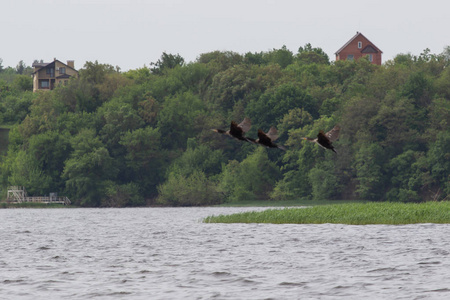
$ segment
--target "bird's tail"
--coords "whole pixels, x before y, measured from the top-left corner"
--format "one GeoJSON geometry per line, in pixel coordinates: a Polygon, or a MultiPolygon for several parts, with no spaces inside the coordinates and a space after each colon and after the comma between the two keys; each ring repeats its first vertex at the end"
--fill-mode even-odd
{"type": "Polygon", "coordinates": [[[287,150],[284,146],[280,145],[277,145],[277,148],[282,150],[285,151],[287,150]]]}

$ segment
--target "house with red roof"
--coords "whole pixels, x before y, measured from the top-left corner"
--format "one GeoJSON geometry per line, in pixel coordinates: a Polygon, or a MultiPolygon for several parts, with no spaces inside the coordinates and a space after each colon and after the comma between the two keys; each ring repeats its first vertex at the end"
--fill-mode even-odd
{"type": "Polygon", "coordinates": [[[335,53],[336,57],[336,61],[341,60],[349,60],[351,61],[356,60],[366,55],[371,63],[379,65],[383,64],[382,63],[382,51],[369,40],[361,33],[357,32],[355,36],[354,36],[335,53]]]}

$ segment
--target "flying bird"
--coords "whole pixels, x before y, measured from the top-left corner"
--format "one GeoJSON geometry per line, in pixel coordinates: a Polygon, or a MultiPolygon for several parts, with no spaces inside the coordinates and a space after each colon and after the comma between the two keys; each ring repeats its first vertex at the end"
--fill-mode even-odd
{"type": "Polygon", "coordinates": [[[271,127],[269,131],[265,134],[260,128],[258,131],[258,139],[254,141],[256,143],[263,146],[270,148],[278,148],[286,152],[286,148],[283,146],[275,144],[274,141],[278,139],[278,133],[276,128],[272,127],[271,127]]]}
{"type": "Polygon", "coordinates": [[[325,149],[329,149],[333,151],[335,153],[337,153],[334,148],[332,144],[332,143],[338,139],[340,130],[340,127],[336,125],[333,129],[332,129],[326,133],[324,133],[322,129],[320,131],[315,139],[307,137],[303,137],[302,139],[312,142],[316,143],[325,149]]]}
{"type": "Polygon", "coordinates": [[[253,142],[253,140],[249,138],[245,137],[245,133],[251,128],[251,121],[250,119],[246,117],[240,124],[238,124],[234,121],[231,122],[229,130],[225,131],[221,129],[212,129],[212,131],[234,138],[238,140],[250,142],[253,142]]]}

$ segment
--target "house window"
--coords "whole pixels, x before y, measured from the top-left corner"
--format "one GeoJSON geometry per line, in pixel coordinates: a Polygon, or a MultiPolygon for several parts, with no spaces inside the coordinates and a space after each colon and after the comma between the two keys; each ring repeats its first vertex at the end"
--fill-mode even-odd
{"type": "Polygon", "coordinates": [[[362,47],[362,42],[359,41],[358,44],[358,48],[361,49],[362,47]]]}
{"type": "Polygon", "coordinates": [[[350,54],[347,56],[347,60],[352,61],[354,60],[354,55],[350,54]]]}
{"type": "Polygon", "coordinates": [[[60,67],[59,69],[59,73],[62,74],[66,74],[66,68],[64,67],[60,67]]]}
{"type": "Polygon", "coordinates": [[[43,80],[41,81],[40,82],[40,87],[43,88],[49,88],[49,81],[47,80],[43,80]]]}
{"type": "Polygon", "coordinates": [[[372,62],[373,62],[373,55],[372,54],[368,54],[369,61],[372,62]]]}
{"type": "Polygon", "coordinates": [[[54,69],[52,68],[47,68],[46,70],[46,74],[50,74],[50,77],[54,77],[54,69]]]}

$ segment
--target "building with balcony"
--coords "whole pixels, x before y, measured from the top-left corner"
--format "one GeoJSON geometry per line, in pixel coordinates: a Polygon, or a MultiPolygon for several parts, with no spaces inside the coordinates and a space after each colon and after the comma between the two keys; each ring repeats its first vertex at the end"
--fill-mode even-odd
{"type": "Polygon", "coordinates": [[[67,64],[60,61],[55,58],[53,62],[47,63],[33,63],[32,67],[34,68],[33,75],[33,91],[42,90],[53,90],[57,86],[67,84],[69,78],[74,77],[78,77],[78,71],[74,67],[74,61],[72,60],[67,61],[67,64]]]}

